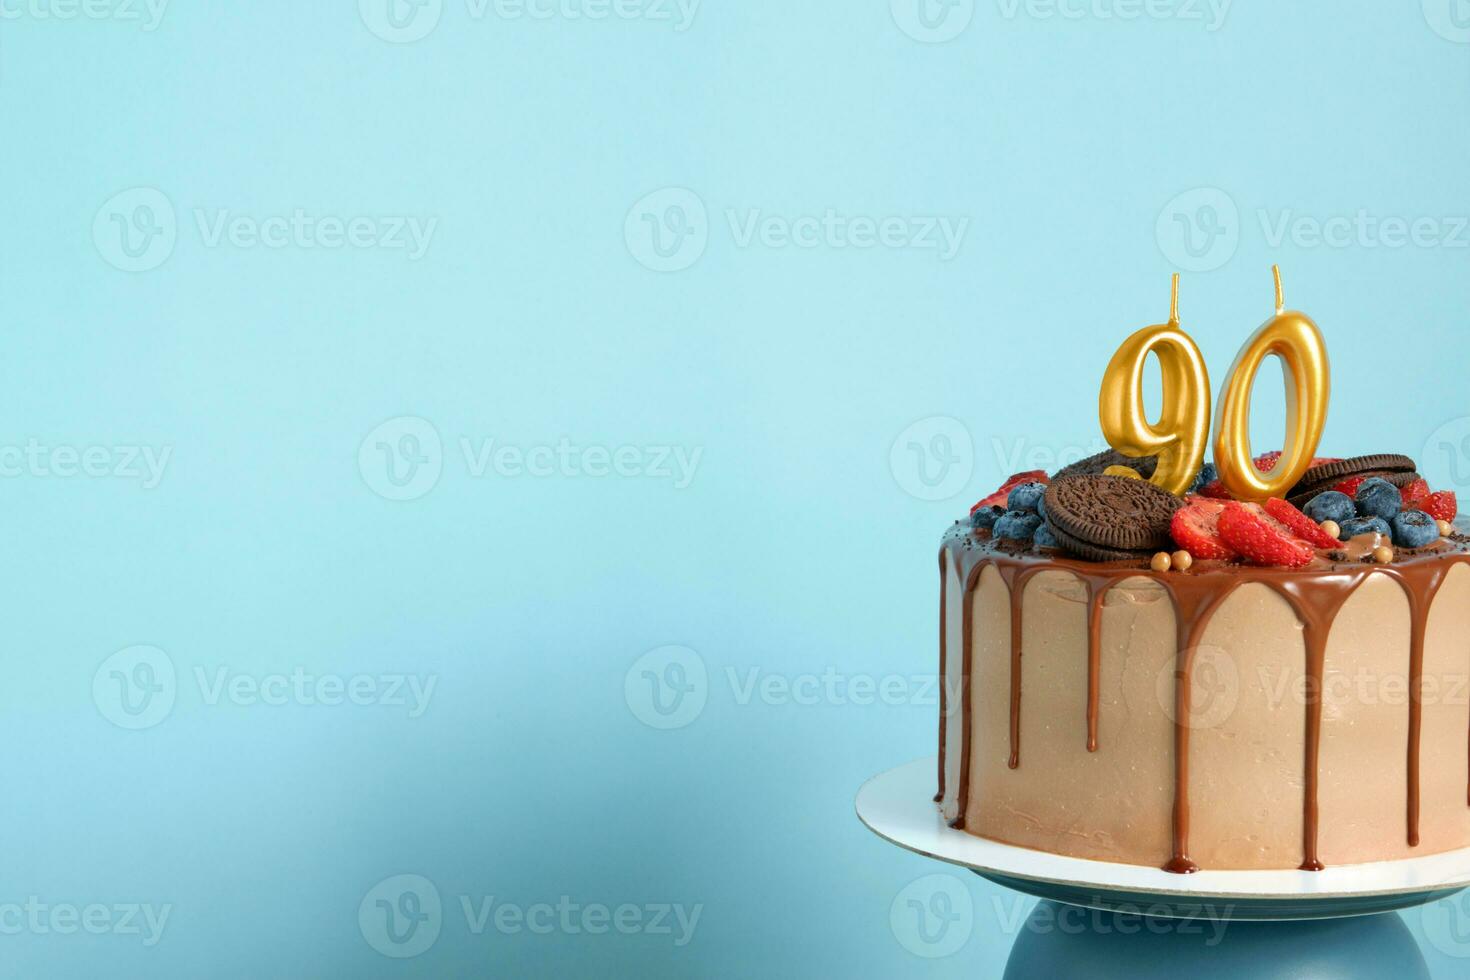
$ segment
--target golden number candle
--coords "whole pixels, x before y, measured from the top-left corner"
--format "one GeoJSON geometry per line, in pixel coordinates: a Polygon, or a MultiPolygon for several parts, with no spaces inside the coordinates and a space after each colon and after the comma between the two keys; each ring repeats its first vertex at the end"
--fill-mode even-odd
{"type": "MultiPolygon", "coordinates": [[[[1105,372],[1099,400],[1102,431],[1110,446],[1127,456],[1158,455],[1158,462],[1151,482],[1179,496],[1185,493],[1200,469],[1208,441],[1211,406],[1210,382],[1204,360],[1195,342],[1180,327],[1178,312],[1178,274],[1173,275],[1170,318],[1167,323],[1148,326],[1131,335],[1115,353],[1105,372]],[[1143,400],[1143,369],[1150,352],[1158,358],[1162,380],[1162,410],[1157,425],[1149,423],[1143,400]]],[[[1140,474],[1130,467],[1109,467],[1108,474],[1139,478],[1140,474]]]]}
{"type": "Polygon", "coordinates": [[[1330,393],[1330,372],[1325,343],[1317,325],[1302,312],[1284,311],[1279,267],[1273,266],[1276,295],[1276,314],[1261,326],[1240,351],[1221,391],[1214,435],[1214,459],[1224,486],[1239,500],[1258,501],[1285,495],[1311,464],[1323,431],[1330,393]],[[1254,466],[1250,438],[1250,401],[1255,378],[1262,361],[1267,355],[1279,357],[1283,365],[1286,391],[1286,441],[1280,458],[1269,472],[1262,473],[1254,466]]]}

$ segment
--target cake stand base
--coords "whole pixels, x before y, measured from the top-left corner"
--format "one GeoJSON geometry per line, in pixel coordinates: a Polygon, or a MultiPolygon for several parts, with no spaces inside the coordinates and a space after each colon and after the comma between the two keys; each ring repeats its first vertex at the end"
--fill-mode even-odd
{"type": "Polygon", "coordinates": [[[1428,980],[1430,973],[1418,946],[1402,918],[1392,913],[1334,919],[1306,919],[1287,921],[1233,921],[1219,925],[1202,919],[1195,928],[1181,927],[1181,920],[1089,909],[1043,900],[1036,906],[1014,943],[1004,976],[1008,980],[1030,980],[1037,977],[1127,978],[1131,980],[1209,980],[1248,977],[1259,980],[1428,980]]]}
{"type": "Polygon", "coordinates": [[[932,800],[937,760],[919,760],[872,778],[857,794],[857,816],[877,835],[912,852],[968,869],[996,884],[1041,899],[1016,938],[1005,977],[1187,978],[1191,980],[1244,977],[1262,980],[1356,980],[1362,978],[1413,980],[1430,975],[1417,944],[1396,910],[1409,909],[1455,895],[1470,885],[1470,849],[1389,862],[1328,868],[1323,872],[1203,870],[1193,875],[1173,875],[1158,869],[1066,857],[998,843],[948,827],[932,800]]]}

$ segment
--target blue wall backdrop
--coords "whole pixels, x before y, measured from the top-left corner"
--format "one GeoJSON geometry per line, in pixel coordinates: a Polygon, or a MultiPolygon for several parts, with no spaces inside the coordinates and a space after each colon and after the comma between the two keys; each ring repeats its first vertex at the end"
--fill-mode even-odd
{"type": "MultiPolygon", "coordinates": [[[[1435,484],[1470,493],[1470,407],[1466,394],[1470,3],[1217,0],[345,0],[235,4],[148,0],[0,0],[0,450],[6,671],[0,689],[0,976],[257,977],[991,975],[1030,903],[879,842],[852,817],[852,794],[869,775],[934,751],[938,535],[1012,469],[1052,468],[1098,446],[1095,394],[1104,363],[1127,332],[1166,317],[1169,273],[1183,271],[1182,314],[1219,380],[1244,337],[1271,313],[1270,263],[1282,263],[1287,300],[1322,324],[1335,362],[1326,452],[1408,451],[1435,484]],[[952,902],[941,941],[904,918],[943,891],[952,902]]],[[[1470,960],[1470,899],[1405,914],[1436,977],[1461,976],[1470,960]]],[[[1280,432],[1282,397],[1268,372],[1255,416],[1262,449],[1280,432]]]]}

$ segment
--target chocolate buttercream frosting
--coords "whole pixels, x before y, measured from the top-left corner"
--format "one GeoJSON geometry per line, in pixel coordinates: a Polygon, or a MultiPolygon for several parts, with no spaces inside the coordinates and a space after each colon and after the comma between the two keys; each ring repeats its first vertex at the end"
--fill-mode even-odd
{"type": "MultiPolygon", "coordinates": [[[[1411,618],[1408,673],[1410,684],[1404,836],[1411,847],[1419,844],[1423,666],[1426,624],[1433,599],[1453,565],[1470,561],[1470,529],[1461,518],[1454,533],[1420,549],[1399,549],[1391,565],[1366,562],[1355,542],[1317,556],[1308,567],[1297,569],[1262,567],[1203,560],[1184,571],[1154,572],[1143,557],[1090,562],[993,541],[988,533],[958,522],[944,537],[940,555],[941,571],[947,558],[957,573],[962,595],[941,597],[941,605],[961,600],[963,613],[961,763],[959,768],[958,817],[951,824],[962,828],[970,797],[970,758],[974,724],[970,684],[973,671],[971,596],[985,567],[993,565],[1010,592],[1009,766],[1017,769],[1023,762],[1020,721],[1024,703],[1022,685],[1022,598],[1027,580],[1044,571],[1064,571],[1076,577],[1085,587],[1088,606],[1088,644],[1087,751],[1098,750],[1099,670],[1102,599],[1109,589],[1125,580],[1142,577],[1157,582],[1171,598],[1176,614],[1177,634],[1173,736],[1174,772],[1171,854],[1159,856],[1165,870],[1185,874],[1199,869],[1190,856],[1190,714],[1193,694],[1191,660],[1213,615],[1236,589],[1247,583],[1260,583],[1275,591],[1293,608],[1303,627],[1309,695],[1306,700],[1306,750],[1302,765],[1305,799],[1301,822],[1301,869],[1315,871],[1324,868],[1318,853],[1318,765],[1322,736],[1322,685],[1326,646],[1334,619],[1357,588],[1371,575],[1386,575],[1405,589],[1411,618]]],[[[942,795],[947,744],[942,720],[949,707],[941,702],[940,785],[942,795]]],[[[941,627],[941,677],[953,652],[946,649],[941,627]]],[[[1053,517],[1053,500],[1048,496],[1047,513],[1053,517]]]]}

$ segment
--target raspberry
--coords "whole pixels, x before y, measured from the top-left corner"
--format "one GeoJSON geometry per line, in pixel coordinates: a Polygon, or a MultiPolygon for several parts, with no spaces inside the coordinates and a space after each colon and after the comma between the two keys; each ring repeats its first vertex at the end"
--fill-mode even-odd
{"type": "Polygon", "coordinates": [[[1431,490],[1426,480],[1420,478],[1402,489],[1401,492],[1404,510],[1413,510],[1420,509],[1418,503],[1421,499],[1430,496],[1431,490]]]}
{"type": "Polygon", "coordinates": [[[1332,489],[1342,493],[1355,500],[1358,489],[1371,476],[1365,475],[1351,477],[1335,485],[1332,489]]]}
{"type": "Polygon", "coordinates": [[[1177,511],[1171,521],[1171,534],[1176,543],[1197,560],[1219,559],[1227,560],[1235,557],[1235,552],[1226,545],[1219,535],[1217,523],[1227,504],[1220,500],[1201,497],[1190,497],[1183,508],[1177,511]]]}
{"type": "Polygon", "coordinates": [[[1315,548],[1328,549],[1339,547],[1341,542],[1327,534],[1318,524],[1289,502],[1280,498],[1269,498],[1265,504],[1266,514],[1282,525],[1291,533],[1315,548]]]}
{"type": "Polygon", "coordinates": [[[998,490],[976,503],[970,510],[971,516],[983,507],[998,506],[1005,508],[1010,491],[1021,484],[1034,482],[1044,484],[1049,483],[1049,478],[1044,470],[1035,470],[1012,475],[998,490]]]}
{"type": "Polygon", "coordinates": [[[1458,513],[1458,506],[1456,494],[1452,491],[1441,491],[1429,495],[1418,502],[1419,508],[1436,520],[1443,520],[1453,523],[1458,513]]]}
{"type": "Polygon", "coordinates": [[[1239,504],[1227,504],[1218,521],[1218,529],[1223,542],[1252,564],[1269,566],[1302,567],[1309,563],[1315,555],[1312,549],[1306,542],[1296,538],[1285,528],[1275,523],[1262,511],[1239,504]]]}

